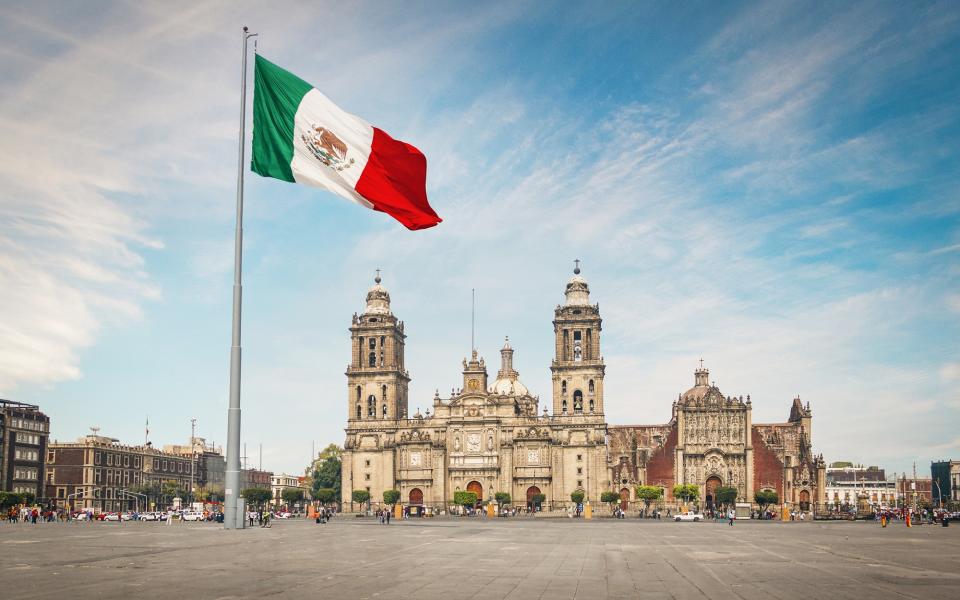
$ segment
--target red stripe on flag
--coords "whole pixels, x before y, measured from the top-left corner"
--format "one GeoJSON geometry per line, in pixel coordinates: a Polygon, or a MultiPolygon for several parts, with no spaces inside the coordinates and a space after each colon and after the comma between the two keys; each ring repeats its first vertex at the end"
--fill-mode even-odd
{"type": "Polygon", "coordinates": [[[416,230],[433,227],[442,221],[429,204],[426,193],[426,157],[414,146],[394,139],[382,130],[375,127],[369,159],[355,187],[357,192],[372,203],[375,210],[387,213],[409,229],[416,230]]]}

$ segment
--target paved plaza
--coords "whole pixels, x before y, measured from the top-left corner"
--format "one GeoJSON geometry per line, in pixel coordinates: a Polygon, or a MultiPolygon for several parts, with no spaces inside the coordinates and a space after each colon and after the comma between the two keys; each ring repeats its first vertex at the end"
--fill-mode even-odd
{"type": "Polygon", "coordinates": [[[303,520],[277,521],[272,528],[224,531],[218,525],[201,523],[0,524],[0,580],[4,598],[336,598],[494,599],[693,598],[785,599],[912,598],[927,600],[960,597],[960,526],[881,527],[871,523],[824,522],[818,523],[740,522],[732,527],[724,524],[615,520],[437,518],[379,525],[375,519],[340,516],[326,526],[303,520]]]}

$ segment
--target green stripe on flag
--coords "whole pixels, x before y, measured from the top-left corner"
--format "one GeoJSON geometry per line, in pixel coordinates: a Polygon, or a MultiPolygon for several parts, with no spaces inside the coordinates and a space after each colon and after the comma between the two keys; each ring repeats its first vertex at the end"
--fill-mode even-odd
{"type": "Polygon", "coordinates": [[[312,85],[256,54],[255,63],[254,116],[251,169],[262,176],[295,182],[290,166],[293,156],[294,121],[300,102],[305,94],[312,89],[312,85]]]}

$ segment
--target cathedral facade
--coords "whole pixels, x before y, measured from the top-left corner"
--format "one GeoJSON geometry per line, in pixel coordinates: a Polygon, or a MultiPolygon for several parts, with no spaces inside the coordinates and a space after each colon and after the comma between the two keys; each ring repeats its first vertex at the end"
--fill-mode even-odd
{"type": "Polygon", "coordinates": [[[446,508],[458,490],[474,491],[482,501],[492,500],[497,492],[508,492],[515,504],[532,503],[536,495],[545,495],[547,507],[569,505],[570,493],[579,490],[596,505],[603,491],[619,491],[624,507],[635,503],[634,488],[638,484],[661,485],[669,502],[674,483],[694,483],[701,487],[701,499],[710,503],[714,489],[721,486],[736,486],[743,501],[752,501],[754,490],[773,489],[785,500],[803,508],[822,499],[824,468],[822,458],[813,457],[810,445],[811,411],[796,399],[787,423],[752,424],[750,399],[724,397],[709,381],[706,368],[695,371],[695,385],[673,403],[672,420],[663,426],[608,426],[604,411],[604,364],[601,352],[601,319],[598,304],[591,304],[589,287],[577,268],[566,286],[564,302],[554,312],[555,353],[551,363],[552,399],[550,412],[520,381],[509,340],[504,343],[495,380],[491,382],[485,360],[474,351],[462,363],[462,386],[445,398],[436,393],[426,414],[408,414],[409,374],[404,365],[404,324],[391,312],[390,297],[378,276],[368,293],[364,313],[352,316],[352,358],[347,370],[348,419],[342,464],[343,507],[351,509],[351,490],[367,490],[375,504],[386,490],[397,489],[404,505],[446,508]]]}

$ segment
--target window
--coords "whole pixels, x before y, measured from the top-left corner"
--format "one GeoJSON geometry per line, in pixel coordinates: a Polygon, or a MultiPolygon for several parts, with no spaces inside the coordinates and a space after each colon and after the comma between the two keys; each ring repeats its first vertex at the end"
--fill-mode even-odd
{"type": "Polygon", "coordinates": [[[155,458],[153,462],[153,466],[155,470],[159,470],[160,466],[160,460],[155,458]]]}
{"type": "Polygon", "coordinates": [[[583,488],[583,484],[582,480],[578,480],[577,483],[577,487],[579,488],[583,488]]]}
{"type": "Polygon", "coordinates": [[[582,474],[582,467],[578,467],[577,470],[577,474],[580,475],[582,474]]]}
{"type": "Polygon", "coordinates": [[[141,464],[141,460],[140,457],[135,457],[134,460],[134,468],[140,468],[141,464]]]}
{"type": "Polygon", "coordinates": [[[55,452],[52,450],[50,450],[47,455],[47,462],[51,463],[55,461],[55,452]]]}
{"type": "Polygon", "coordinates": [[[574,331],[574,346],[573,351],[574,357],[574,361],[578,361],[582,360],[582,348],[581,331],[574,331]]]}
{"type": "Polygon", "coordinates": [[[387,387],[386,385],[382,385],[382,399],[385,403],[387,400],[387,387]]]}
{"type": "Polygon", "coordinates": [[[567,383],[564,379],[561,382],[561,394],[564,395],[567,393],[567,383]]]}
{"type": "Polygon", "coordinates": [[[375,352],[370,352],[368,358],[368,366],[371,367],[375,367],[376,365],[376,357],[375,352]]]}
{"type": "Polygon", "coordinates": [[[163,460],[162,465],[162,469],[165,471],[169,470],[168,469],[168,462],[167,460],[163,460]]]}
{"type": "Polygon", "coordinates": [[[376,348],[376,342],[375,338],[371,338],[369,341],[369,349],[371,350],[375,350],[376,348]]]}
{"type": "Polygon", "coordinates": [[[368,460],[365,460],[365,466],[368,467],[371,465],[369,458],[368,460]]]}
{"type": "Polygon", "coordinates": [[[382,406],[382,417],[385,418],[387,417],[387,406],[388,405],[384,404],[382,406]]]}
{"type": "Polygon", "coordinates": [[[356,406],[356,418],[361,420],[362,416],[362,408],[359,402],[356,406]]]}
{"type": "Polygon", "coordinates": [[[592,413],[594,412],[595,404],[594,400],[591,398],[589,401],[589,412],[592,413]]]}
{"type": "Polygon", "coordinates": [[[111,454],[107,454],[107,461],[106,461],[108,466],[112,466],[113,462],[113,455],[111,454]]]}
{"type": "Polygon", "coordinates": [[[590,379],[588,385],[588,390],[590,394],[594,394],[595,390],[594,380],[590,379]]]}
{"type": "Polygon", "coordinates": [[[583,413],[583,394],[581,390],[575,390],[573,397],[573,408],[575,413],[583,413]]]}
{"type": "Polygon", "coordinates": [[[361,386],[358,385],[356,388],[356,401],[359,403],[361,401],[362,395],[362,391],[361,386]]]}
{"type": "Polygon", "coordinates": [[[100,485],[102,480],[102,470],[98,469],[95,472],[95,484],[100,485]]]}
{"type": "Polygon", "coordinates": [[[368,416],[376,418],[376,399],[374,395],[369,395],[367,401],[368,416]]]}
{"type": "Polygon", "coordinates": [[[562,402],[562,413],[565,414],[567,413],[567,406],[568,408],[567,400],[564,399],[562,402]]]}
{"type": "Polygon", "coordinates": [[[95,455],[95,459],[94,464],[98,464],[97,465],[101,464],[102,460],[101,453],[96,451],[95,455]]]}
{"type": "Polygon", "coordinates": [[[370,474],[368,473],[369,474],[365,474],[365,480],[368,481],[370,480],[370,474]]]}
{"type": "Polygon", "coordinates": [[[578,461],[582,461],[582,454],[577,454],[576,459],[578,461]]]}
{"type": "Polygon", "coordinates": [[[123,459],[124,468],[125,467],[129,467],[130,462],[129,457],[129,455],[125,455],[123,459]]]}

